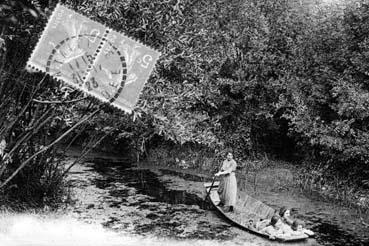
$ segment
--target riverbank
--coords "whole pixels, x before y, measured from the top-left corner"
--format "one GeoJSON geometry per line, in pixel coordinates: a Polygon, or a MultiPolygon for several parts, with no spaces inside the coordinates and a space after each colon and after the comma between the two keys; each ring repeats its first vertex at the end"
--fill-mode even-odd
{"type": "MultiPolygon", "coordinates": [[[[73,231],[64,227],[77,227],[82,223],[82,227],[90,225],[96,229],[90,229],[94,233],[100,233],[101,239],[106,235],[113,235],[121,240],[129,238],[140,245],[152,241],[154,245],[166,245],[170,243],[181,245],[246,245],[281,245],[255,236],[231,226],[218,215],[204,199],[203,181],[209,178],[204,174],[199,174],[190,169],[178,169],[144,165],[134,165],[114,159],[104,160],[99,157],[73,167],[68,178],[70,194],[69,204],[57,212],[36,214],[29,216],[8,214],[1,218],[0,238],[9,238],[14,239],[31,237],[34,243],[39,239],[43,246],[52,239],[46,235],[55,229],[41,229],[49,226],[58,228],[61,234],[68,233],[73,235],[73,231]],[[4,221],[11,221],[10,226],[6,225],[4,221]],[[20,233],[15,234],[15,227],[20,233]],[[32,237],[32,232],[38,238],[32,237]]],[[[355,211],[330,203],[313,200],[288,184],[293,181],[293,174],[285,168],[273,169],[266,170],[259,172],[256,178],[256,187],[251,177],[247,180],[239,182],[245,182],[245,187],[240,183],[240,196],[245,192],[277,209],[282,206],[290,207],[294,216],[305,221],[308,227],[317,233],[316,240],[303,245],[365,245],[369,240],[369,231],[358,222],[355,211]]],[[[89,241],[80,235],[75,235],[82,241],[89,241]]],[[[54,237],[63,238],[60,234],[54,237]]],[[[82,229],[76,229],[77,234],[82,229]]]]}
{"type": "MultiPolygon", "coordinates": [[[[314,169],[312,164],[303,164],[299,165],[281,161],[276,161],[266,158],[258,160],[249,160],[238,163],[237,175],[239,180],[239,187],[243,190],[252,190],[256,191],[268,187],[272,190],[292,190],[296,188],[300,189],[313,198],[333,203],[338,203],[344,206],[355,209],[362,215],[362,219],[363,225],[369,226],[369,220],[364,219],[369,216],[369,189],[353,185],[348,179],[342,179],[336,178],[330,181],[324,176],[325,170],[314,169]]],[[[108,160],[111,162],[121,162],[134,163],[138,168],[163,169],[174,171],[179,171],[184,174],[196,175],[203,178],[203,180],[211,180],[213,174],[219,167],[220,160],[215,157],[213,153],[205,149],[195,149],[188,146],[184,148],[175,147],[169,150],[166,146],[160,146],[149,152],[145,160],[137,163],[131,158],[117,154],[113,154],[95,150],[87,155],[85,161],[98,160],[108,160]]],[[[77,158],[80,154],[81,150],[74,147],[67,153],[69,157],[77,158]]]]}
{"type": "MultiPolygon", "coordinates": [[[[336,196],[334,192],[327,194],[328,189],[323,188],[327,186],[322,186],[320,190],[318,186],[311,186],[315,189],[308,189],[309,187],[304,188],[301,184],[302,169],[286,162],[276,162],[270,161],[269,164],[256,171],[242,172],[242,169],[237,171],[238,187],[241,192],[245,192],[275,208],[279,208],[286,205],[291,207],[295,214],[302,212],[308,216],[303,215],[299,218],[304,220],[313,215],[310,221],[308,219],[308,225],[314,227],[314,223],[324,223],[328,228],[330,224],[334,224],[334,227],[340,228],[341,233],[347,230],[356,234],[360,237],[365,234],[369,234],[368,227],[369,215],[367,210],[360,210],[356,203],[358,199],[356,195],[347,196],[345,201],[336,196]],[[331,213],[332,209],[335,213],[331,213]]],[[[182,177],[188,177],[192,175],[196,175],[203,181],[210,181],[212,176],[198,169],[194,170],[190,168],[178,168],[171,166],[150,165],[149,163],[142,163],[136,168],[155,170],[155,172],[174,173],[178,173],[182,177]]],[[[314,228],[321,231],[325,228],[314,228]]]]}
{"type": "MultiPolygon", "coordinates": [[[[186,170],[145,165],[129,166],[110,161],[102,162],[98,161],[94,163],[87,163],[74,169],[71,177],[74,177],[74,197],[79,197],[71,208],[76,218],[81,219],[89,223],[95,222],[117,231],[123,231],[138,235],[155,236],[167,238],[186,239],[204,239],[221,240],[237,242],[244,240],[254,242],[259,242],[258,238],[250,235],[230,226],[214,213],[203,200],[204,196],[203,181],[209,179],[202,174],[198,175],[192,170],[186,170]]],[[[316,232],[318,242],[314,245],[366,245],[359,243],[369,240],[365,235],[369,235],[369,230],[360,223],[359,218],[355,210],[308,197],[299,189],[288,184],[293,181],[293,174],[286,168],[273,169],[269,169],[258,173],[256,181],[256,190],[253,182],[245,181],[245,186],[240,185],[240,195],[245,192],[277,209],[284,205],[290,207],[294,216],[305,221],[308,227],[316,232]]],[[[268,242],[263,242],[259,245],[269,245],[268,242]]]]}
{"type": "Polygon", "coordinates": [[[310,167],[302,166],[304,167],[298,169],[298,172],[295,172],[296,182],[301,189],[307,192],[311,195],[317,196],[322,200],[332,203],[337,203],[341,205],[355,209],[360,214],[363,225],[369,227],[369,221],[363,218],[368,218],[369,210],[369,190],[363,186],[358,186],[352,178],[353,177],[338,177],[324,170],[320,169],[315,170],[310,167]]]}
{"type": "MultiPolygon", "coordinates": [[[[336,179],[334,183],[324,179],[324,170],[307,169],[306,166],[310,167],[313,165],[294,165],[290,163],[282,161],[276,161],[268,159],[261,159],[259,160],[250,160],[239,163],[237,174],[239,190],[257,192],[267,189],[271,191],[288,191],[292,192],[298,190],[303,192],[313,199],[333,203],[338,203],[342,206],[357,210],[360,215],[363,226],[369,226],[369,190],[352,185],[348,180],[344,180],[340,181],[336,179]]],[[[195,175],[202,178],[201,181],[211,181],[213,172],[214,174],[219,167],[219,162],[212,154],[205,150],[198,151],[188,147],[181,152],[176,148],[170,151],[165,148],[160,148],[155,151],[149,152],[147,160],[133,164],[139,168],[156,170],[165,169],[169,171],[179,172],[183,175],[195,175]]],[[[86,156],[86,161],[97,160],[107,160],[111,162],[120,162],[131,163],[135,161],[124,156],[98,151],[93,151],[86,156]]],[[[75,158],[79,156],[80,151],[77,147],[68,152],[68,156],[75,158]]]]}
{"type": "MultiPolygon", "coordinates": [[[[255,191],[269,187],[270,190],[290,190],[299,189],[314,199],[317,199],[333,203],[338,203],[343,206],[355,209],[362,216],[361,220],[364,226],[369,226],[368,216],[369,212],[369,189],[355,185],[354,180],[350,180],[350,177],[338,177],[337,174],[330,173],[310,163],[294,164],[288,162],[271,160],[267,158],[257,160],[247,160],[242,162],[238,162],[237,176],[241,190],[251,190],[255,191]]],[[[189,147],[186,148],[182,151],[175,149],[169,150],[162,146],[150,152],[146,162],[138,164],[142,167],[173,170],[181,170],[181,172],[191,174],[195,173],[205,178],[210,178],[211,174],[216,172],[221,161],[214,157],[214,153],[210,153],[204,150],[197,151],[189,147]]]]}

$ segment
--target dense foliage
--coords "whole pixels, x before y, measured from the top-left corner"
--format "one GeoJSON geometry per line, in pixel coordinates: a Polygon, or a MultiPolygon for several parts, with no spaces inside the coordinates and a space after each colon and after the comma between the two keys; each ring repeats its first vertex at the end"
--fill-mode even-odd
{"type": "Polygon", "coordinates": [[[181,144],[191,142],[198,143],[213,149],[233,148],[238,156],[242,158],[265,153],[285,158],[295,155],[317,160],[345,170],[348,165],[366,170],[368,162],[368,87],[366,67],[367,51],[367,2],[357,1],[343,5],[329,5],[316,1],[206,1],[174,1],[116,1],[104,2],[84,1],[85,4],[72,5],[77,9],[160,50],[163,54],[155,73],[146,87],[137,111],[148,130],[147,138],[158,135],[181,144]]]}
{"type": "MultiPolygon", "coordinates": [[[[107,141],[131,146],[139,153],[163,140],[179,144],[197,144],[219,153],[228,148],[232,149],[239,160],[267,155],[277,158],[292,159],[303,159],[320,164],[322,169],[354,173],[363,186],[368,181],[369,147],[369,48],[369,1],[339,1],[335,4],[323,1],[269,0],[168,0],[82,1],[66,0],[62,2],[78,11],[115,29],[134,37],[159,50],[163,54],[145,88],[135,112],[131,115],[126,115],[114,109],[106,109],[80,128],[80,132],[109,134],[107,141]]],[[[27,54],[31,52],[30,42],[42,31],[42,24],[35,19],[44,21],[53,5],[48,1],[30,1],[16,21],[9,16],[0,38],[2,49],[12,50],[19,46],[17,42],[22,42],[27,54]]],[[[58,105],[60,123],[63,127],[78,121],[84,113],[99,104],[94,101],[90,106],[85,100],[74,104],[74,108],[58,105]]],[[[63,85],[54,85],[50,82],[42,97],[61,101],[63,85]]],[[[26,58],[16,63],[9,55],[3,58],[6,64],[13,64],[14,69],[21,70],[26,58]]],[[[73,90],[67,95],[70,100],[82,96],[73,90]]],[[[28,74],[27,83],[36,83],[33,76],[28,74]]],[[[0,138],[8,139],[10,136],[0,134],[0,138]]],[[[9,4],[9,8],[22,8],[9,4]]]]}
{"type": "MultiPolygon", "coordinates": [[[[63,194],[63,176],[64,170],[63,157],[49,142],[56,139],[73,123],[73,119],[80,119],[88,110],[88,102],[80,100],[75,104],[73,99],[82,97],[78,91],[74,91],[42,74],[30,74],[24,68],[30,54],[37,40],[38,36],[43,28],[47,17],[44,7],[50,4],[33,1],[6,1],[0,5],[1,28],[0,43],[0,53],[1,57],[0,64],[0,205],[10,203],[14,204],[15,208],[22,209],[24,205],[39,206],[43,204],[54,204],[60,200],[63,194]]],[[[92,134],[89,139],[96,139],[96,134],[92,134]]]]}

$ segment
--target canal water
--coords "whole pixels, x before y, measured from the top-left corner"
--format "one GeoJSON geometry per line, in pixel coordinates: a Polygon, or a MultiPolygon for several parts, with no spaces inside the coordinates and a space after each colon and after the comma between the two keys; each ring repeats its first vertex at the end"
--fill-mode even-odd
{"type": "MultiPolygon", "coordinates": [[[[281,245],[281,244],[261,238],[231,226],[220,217],[204,199],[205,193],[203,187],[204,178],[195,174],[186,174],[179,170],[175,171],[148,167],[143,168],[133,167],[127,163],[104,160],[101,159],[74,167],[69,178],[69,186],[71,190],[70,204],[59,213],[30,215],[3,215],[0,219],[0,245],[192,245],[281,245]]],[[[304,220],[308,228],[316,232],[316,237],[303,243],[294,243],[290,245],[369,245],[369,229],[360,222],[357,214],[352,210],[332,204],[312,199],[297,191],[273,191],[265,189],[256,192],[253,196],[276,208],[283,206],[291,207],[294,216],[304,220]]],[[[245,192],[252,193],[251,189],[240,193],[245,192]]]]}

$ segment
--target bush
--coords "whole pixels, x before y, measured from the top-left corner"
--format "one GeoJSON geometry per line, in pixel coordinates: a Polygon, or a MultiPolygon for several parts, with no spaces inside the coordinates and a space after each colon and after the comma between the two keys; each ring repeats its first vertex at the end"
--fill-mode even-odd
{"type": "Polygon", "coordinates": [[[26,206],[40,206],[46,204],[53,204],[60,201],[63,191],[63,181],[59,179],[64,167],[61,163],[64,158],[58,154],[55,148],[47,148],[51,139],[60,134],[61,130],[66,126],[66,122],[62,117],[68,113],[65,107],[42,102],[61,97],[60,85],[47,77],[39,74],[29,74],[24,69],[27,60],[32,48],[35,44],[37,35],[29,35],[25,33],[39,33],[42,29],[46,19],[42,15],[40,6],[27,1],[22,2],[16,1],[5,1],[2,5],[0,14],[2,18],[3,30],[0,36],[0,51],[1,55],[0,66],[0,185],[1,203],[9,202],[20,209],[26,206]]]}

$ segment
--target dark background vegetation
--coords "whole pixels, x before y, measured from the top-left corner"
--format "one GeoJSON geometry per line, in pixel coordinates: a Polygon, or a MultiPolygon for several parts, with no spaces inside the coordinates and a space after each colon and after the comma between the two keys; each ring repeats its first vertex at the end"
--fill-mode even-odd
{"type": "MultiPolygon", "coordinates": [[[[61,2],[81,13],[139,40],[163,53],[153,74],[145,87],[135,111],[130,115],[108,107],[76,129],[64,143],[91,144],[102,135],[101,149],[113,149],[118,152],[131,153],[136,159],[143,158],[158,149],[185,146],[212,153],[215,159],[220,158],[228,150],[232,150],[241,166],[247,160],[264,158],[288,160],[303,168],[310,179],[322,184],[335,180],[339,186],[369,188],[369,1],[341,1],[345,4],[331,4],[310,0],[170,0],[166,1],[156,0],[87,0],[79,1],[65,0],[61,2]]],[[[56,3],[52,1],[17,1],[5,0],[0,6],[1,29],[0,38],[0,140],[6,145],[0,153],[0,182],[4,182],[25,160],[91,111],[98,107],[100,103],[91,98],[72,103],[69,101],[86,97],[79,92],[40,74],[30,74],[23,69],[56,3]]],[[[27,164],[1,191],[7,200],[11,194],[17,194],[18,199],[43,201],[48,197],[56,197],[63,177],[60,162],[64,159],[51,147],[27,164]]]]}

